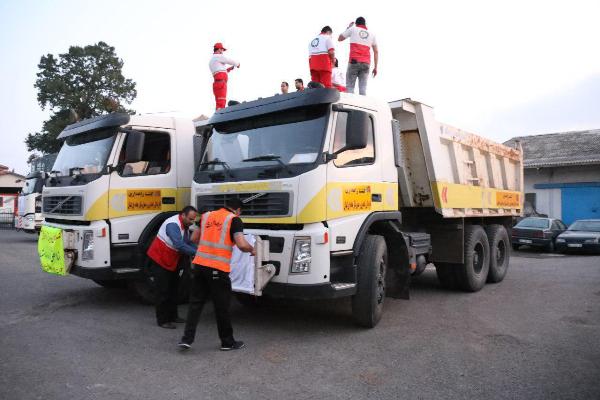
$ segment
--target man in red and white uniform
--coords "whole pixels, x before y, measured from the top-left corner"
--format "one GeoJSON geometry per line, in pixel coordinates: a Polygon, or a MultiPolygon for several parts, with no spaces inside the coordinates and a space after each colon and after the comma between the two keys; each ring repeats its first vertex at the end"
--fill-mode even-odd
{"type": "Polygon", "coordinates": [[[338,40],[342,41],[350,37],[350,57],[346,77],[346,88],[348,92],[353,93],[357,77],[359,81],[359,91],[360,95],[366,95],[367,83],[371,59],[371,48],[373,49],[374,57],[374,62],[373,77],[377,76],[378,58],[378,49],[375,35],[367,29],[365,19],[359,16],[356,20],[356,26],[353,22],[348,26],[347,30],[340,34],[338,40]]]}
{"type": "Polygon", "coordinates": [[[214,79],[213,86],[213,91],[215,98],[216,106],[216,110],[225,108],[226,104],[228,73],[230,71],[235,67],[240,68],[240,63],[232,59],[226,57],[223,53],[226,50],[221,42],[215,43],[213,50],[214,54],[209,63],[209,67],[214,79]]]}
{"type": "Polygon", "coordinates": [[[174,322],[185,322],[177,316],[177,296],[179,281],[179,273],[178,268],[180,255],[194,256],[196,252],[196,247],[191,241],[189,234],[189,228],[194,222],[197,216],[196,208],[187,205],[180,213],[165,220],[148,250],[146,255],[151,259],[150,271],[157,292],[156,313],[157,324],[162,328],[175,329],[174,322]]]}
{"type": "Polygon", "coordinates": [[[335,56],[333,42],[331,38],[332,30],[329,26],[322,27],[322,29],[320,34],[309,42],[309,65],[312,81],[321,83],[327,88],[332,88],[331,76],[333,61],[335,56]]]}

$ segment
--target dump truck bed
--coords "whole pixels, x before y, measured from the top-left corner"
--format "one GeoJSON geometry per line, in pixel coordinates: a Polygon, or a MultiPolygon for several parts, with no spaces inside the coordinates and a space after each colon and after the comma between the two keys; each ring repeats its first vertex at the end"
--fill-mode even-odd
{"type": "Polygon", "coordinates": [[[390,102],[392,114],[397,122],[394,127],[401,207],[434,207],[436,211],[445,217],[521,216],[523,200],[523,162],[521,149],[509,147],[436,121],[431,107],[409,99],[390,102]]]}

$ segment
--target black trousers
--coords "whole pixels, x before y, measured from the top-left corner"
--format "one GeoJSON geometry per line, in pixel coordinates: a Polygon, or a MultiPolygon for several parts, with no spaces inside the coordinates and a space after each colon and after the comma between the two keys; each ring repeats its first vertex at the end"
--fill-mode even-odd
{"type": "Polygon", "coordinates": [[[177,297],[179,281],[179,271],[169,271],[152,261],[151,264],[151,273],[154,278],[154,283],[157,296],[156,299],[156,320],[159,325],[169,322],[174,322],[177,318],[177,297]]]}
{"type": "Polygon", "coordinates": [[[191,286],[190,303],[183,337],[182,341],[190,344],[194,341],[197,325],[204,305],[210,297],[214,305],[218,332],[222,345],[231,345],[234,341],[229,311],[231,298],[231,282],[228,273],[211,268],[197,265],[193,265],[191,269],[191,286]]]}

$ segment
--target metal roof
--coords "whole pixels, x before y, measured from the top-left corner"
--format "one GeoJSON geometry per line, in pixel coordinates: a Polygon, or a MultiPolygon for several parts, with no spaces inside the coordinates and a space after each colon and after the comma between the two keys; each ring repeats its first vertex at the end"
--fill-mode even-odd
{"type": "Polygon", "coordinates": [[[508,146],[513,146],[515,141],[519,140],[522,146],[524,155],[524,168],[538,168],[564,166],[593,165],[600,164],[600,129],[577,131],[567,132],[515,137],[503,143],[508,146]]]}

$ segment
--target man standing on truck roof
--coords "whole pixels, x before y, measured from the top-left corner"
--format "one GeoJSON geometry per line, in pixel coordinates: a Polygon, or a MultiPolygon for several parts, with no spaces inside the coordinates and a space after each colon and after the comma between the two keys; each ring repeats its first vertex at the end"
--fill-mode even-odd
{"type": "Polygon", "coordinates": [[[190,304],[184,334],[177,347],[183,350],[189,349],[194,340],[198,321],[204,304],[210,296],[214,305],[218,331],[222,351],[241,349],[245,344],[241,341],[236,341],[233,336],[233,330],[231,324],[229,311],[231,294],[231,282],[229,276],[233,248],[234,244],[243,252],[255,254],[253,246],[246,241],[243,232],[243,223],[239,216],[241,214],[242,202],[237,196],[227,199],[224,207],[216,211],[204,213],[201,218],[198,247],[191,269],[192,280],[191,285],[190,304]]]}
{"type": "Polygon", "coordinates": [[[168,329],[176,329],[175,323],[183,323],[184,319],[177,317],[177,296],[179,280],[178,264],[181,254],[194,257],[196,249],[189,237],[189,228],[194,222],[197,216],[197,210],[191,206],[185,206],[180,213],[165,220],[159,229],[158,233],[148,250],[147,254],[151,261],[150,271],[154,279],[155,286],[157,290],[156,317],[158,326],[168,329]]]}
{"type": "Polygon", "coordinates": [[[357,77],[359,81],[359,95],[366,95],[367,82],[370,67],[371,57],[370,51],[373,47],[374,59],[374,68],[372,72],[374,78],[377,74],[378,60],[378,48],[374,34],[367,29],[364,17],[358,17],[355,22],[350,23],[346,31],[341,34],[338,39],[340,42],[350,37],[350,57],[346,77],[346,88],[348,92],[353,93],[357,77]]]}
{"type": "Polygon", "coordinates": [[[235,67],[240,68],[240,63],[232,59],[226,57],[223,53],[227,50],[222,43],[219,42],[214,44],[213,49],[214,54],[209,63],[209,67],[213,76],[214,81],[213,84],[213,91],[215,98],[216,106],[216,110],[225,108],[226,104],[228,73],[230,71],[235,67]]]}
{"type": "Polygon", "coordinates": [[[322,27],[322,29],[320,34],[309,42],[309,65],[312,81],[321,83],[327,88],[332,88],[331,77],[332,66],[334,62],[335,52],[333,42],[331,38],[332,30],[329,26],[322,27]]]}

